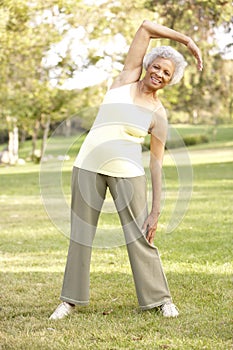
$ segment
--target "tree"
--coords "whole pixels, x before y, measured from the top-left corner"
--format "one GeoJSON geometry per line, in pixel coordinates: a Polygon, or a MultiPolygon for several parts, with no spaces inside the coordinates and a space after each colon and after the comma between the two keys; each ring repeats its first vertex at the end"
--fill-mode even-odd
{"type": "MultiPolygon", "coordinates": [[[[224,26],[227,32],[232,24],[231,14],[232,10],[231,5],[228,1],[220,0],[190,0],[186,1],[160,0],[115,1],[106,0],[101,6],[93,5],[86,14],[82,12],[82,20],[77,12],[74,14],[75,23],[79,23],[78,28],[82,28],[84,33],[82,41],[88,48],[88,54],[81,56],[77,65],[70,59],[72,55],[65,56],[61,64],[65,67],[71,67],[71,74],[75,69],[82,70],[91,65],[100,66],[108,61],[112,63],[107,68],[109,78],[118,73],[121,68],[129,44],[132,39],[132,35],[144,18],[155,20],[159,23],[184,32],[198,42],[203,53],[205,66],[201,75],[197,72],[194,58],[189,54],[184,46],[167,40],[157,40],[153,45],[162,44],[175,46],[184,56],[189,64],[185,78],[181,84],[161,92],[166,107],[172,112],[171,116],[185,112],[189,117],[189,121],[201,121],[202,118],[214,121],[219,117],[216,113],[224,115],[230,113],[224,106],[232,106],[230,88],[219,87],[220,82],[218,77],[221,70],[219,63],[225,66],[224,60],[218,54],[214,54],[213,50],[217,45],[214,39],[215,31],[219,26],[224,26]],[[124,37],[125,42],[118,52],[115,46],[111,51],[108,44],[113,43],[116,35],[124,37]],[[217,71],[213,72],[213,67],[217,67],[217,71]],[[224,89],[224,93],[219,92],[224,89]]],[[[102,86],[100,90],[96,89],[97,93],[102,94],[102,86]]],[[[228,76],[225,81],[229,81],[228,76]]]]}
{"type": "MultiPolygon", "coordinates": [[[[82,109],[95,107],[101,99],[110,81],[120,70],[133,35],[145,17],[186,33],[199,43],[204,55],[204,69],[201,74],[197,73],[194,58],[187,53],[187,49],[183,46],[167,40],[154,41],[152,45],[163,44],[170,44],[182,52],[190,64],[181,85],[160,92],[165,106],[174,113],[170,116],[174,119],[175,113],[186,113],[189,117],[189,121],[200,121],[202,117],[208,117],[210,121],[216,121],[219,115],[228,114],[228,120],[232,119],[232,94],[231,90],[232,80],[232,61],[223,60],[221,55],[212,51],[216,46],[214,39],[214,30],[222,25],[227,32],[231,26],[231,3],[223,0],[177,0],[128,0],[128,2],[107,0],[100,5],[93,1],[93,5],[88,5],[86,1],[68,0],[47,0],[43,2],[22,0],[0,0],[0,40],[1,44],[0,59],[0,96],[1,110],[0,115],[1,125],[10,128],[11,123],[5,121],[12,117],[16,122],[20,135],[31,135],[33,142],[33,153],[37,146],[38,136],[43,138],[45,143],[51,125],[82,109]],[[107,78],[103,83],[80,90],[64,91],[64,84],[77,73],[92,66],[105,69],[107,78]],[[114,45],[121,40],[121,46],[114,45]]],[[[83,111],[82,116],[85,127],[90,127],[90,116],[83,111]]]]}
{"type": "MultiPolygon", "coordinates": [[[[38,5],[37,1],[29,2],[25,0],[6,0],[1,2],[0,12],[1,14],[1,26],[2,30],[0,36],[2,49],[0,55],[0,63],[1,83],[0,81],[1,118],[5,126],[8,127],[13,123],[6,123],[6,119],[14,118],[21,129],[33,136],[33,153],[36,147],[35,143],[37,138],[38,131],[42,127],[44,134],[44,142],[48,133],[50,122],[57,112],[58,108],[61,108],[68,99],[68,94],[57,89],[52,89],[50,82],[49,71],[43,65],[42,59],[53,43],[60,40],[62,32],[66,30],[61,20],[64,19],[64,10],[59,11],[58,5],[62,6],[65,1],[49,1],[38,5]]],[[[66,11],[70,12],[68,6],[66,11]]],[[[69,93],[70,97],[73,93],[69,93]]]]}
{"type": "MultiPolygon", "coordinates": [[[[167,105],[172,109],[179,105],[179,109],[187,111],[191,122],[194,116],[201,118],[201,113],[204,117],[218,113],[230,113],[223,107],[231,104],[229,101],[232,94],[231,89],[225,88],[223,83],[220,79],[218,74],[222,71],[221,67],[225,66],[225,62],[220,55],[212,53],[212,49],[216,47],[216,43],[214,39],[214,31],[220,26],[224,26],[227,33],[232,26],[232,7],[230,2],[222,0],[212,0],[208,1],[202,0],[177,1],[173,0],[160,0],[158,1],[150,0],[146,2],[146,6],[149,10],[159,12],[158,20],[162,24],[166,25],[174,29],[183,31],[192,37],[198,44],[202,50],[204,58],[204,69],[202,73],[198,75],[193,66],[192,58],[188,55],[183,48],[179,46],[178,48],[185,56],[187,61],[191,63],[188,69],[188,75],[181,85],[173,88],[172,94],[166,93],[167,105]],[[223,88],[224,94],[220,93],[223,88]],[[174,100],[174,93],[176,97],[174,100]]],[[[212,119],[215,120],[216,114],[212,119]]],[[[229,80],[225,75],[227,82],[229,80]]],[[[173,42],[172,46],[176,46],[173,42]]],[[[231,73],[233,67],[232,63],[231,73]]]]}

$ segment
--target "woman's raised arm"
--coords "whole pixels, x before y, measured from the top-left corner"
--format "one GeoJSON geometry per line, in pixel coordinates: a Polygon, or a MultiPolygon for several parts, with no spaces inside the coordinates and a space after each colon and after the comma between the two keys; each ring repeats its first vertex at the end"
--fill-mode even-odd
{"type": "Polygon", "coordinates": [[[144,20],[141,25],[137,31],[131,44],[125,61],[124,67],[122,71],[116,79],[112,86],[112,88],[131,83],[135,82],[139,80],[141,76],[143,59],[145,55],[151,39],[164,38],[176,41],[186,45],[191,52],[197,60],[198,64],[198,69],[202,71],[202,62],[201,53],[199,49],[191,38],[186,35],[166,27],[147,20],[144,20]]]}

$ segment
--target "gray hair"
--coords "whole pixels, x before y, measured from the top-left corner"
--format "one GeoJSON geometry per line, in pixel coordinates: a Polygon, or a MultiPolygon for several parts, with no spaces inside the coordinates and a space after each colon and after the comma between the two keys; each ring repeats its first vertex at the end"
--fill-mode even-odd
{"type": "Polygon", "coordinates": [[[144,56],[143,63],[143,67],[147,70],[148,68],[154,60],[158,57],[169,59],[175,64],[175,70],[171,80],[170,81],[168,85],[173,85],[179,82],[182,78],[184,74],[184,70],[187,65],[187,63],[184,58],[182,54],[181,54],[173,48],[169,46],[161,46],[155,48],[150,52],[144,56]]]}

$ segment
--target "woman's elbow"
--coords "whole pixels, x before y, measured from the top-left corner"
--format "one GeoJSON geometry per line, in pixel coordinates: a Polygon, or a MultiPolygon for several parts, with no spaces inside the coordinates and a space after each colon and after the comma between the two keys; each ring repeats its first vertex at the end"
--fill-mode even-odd
{"type": "Polygon", "coordinates": [[[160,26],[156,23],[156,22],[144,19],[142,22],[141,27],[142,28],[148,32],[150,32],[148,33],[152,32],[160,26]]]}
{"type": "Polygon", "coordinates": [[[142,35],[143,39],[143,40],[147,40],[151,38],[150,24],[148,23],[152,23],[151,22],[147,20],[143,20],[137,31],[138,34],[142,35]]]}
{"type": "Polygon", "coordinates": [[[149,30],[151,21],[144,19],[142,22],[141,26],[139,27],[143,28],[143,29],[148,31],[149,30]]]}
{"type": "Polygon", "coordinates": [[[162,165],[160,161],[153,160],[151,161],[150,162],[149,166],[151,173],[157,173],[157,174],[162,172],[162,165]]]}

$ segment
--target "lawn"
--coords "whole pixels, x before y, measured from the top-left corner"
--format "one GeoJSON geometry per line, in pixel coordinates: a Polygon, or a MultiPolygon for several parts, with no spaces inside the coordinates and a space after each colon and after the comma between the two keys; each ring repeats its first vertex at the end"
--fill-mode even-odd
{"type": "MultiPolygon", "coordinates": [[[[222,127],[209,144],[190,147],[187,151],[191,161],[190,166],[193,171],[193,178],[191,182],[192,200],[185,208],[185,216],[175,230],[167,234],[166,228],[177,200],[177,168],[167,153],[164,162],[164,189],[166,194],[155,243],[159,249],[174,301],[179,306],[180,316],[176,319],[166,319],[154,311],[141,312],[138,308],[129,262],[116,215],[106,211],[100,218],[100,227],[104,233],[109,232],[111,238],[99,236],[93,250],[91,269],[91,301],[89,306],[83,308],[79,307],[72,315],[62,321],[49,321],[48,317],[58,304],[68,244],[66,233],[60,231],[63,218],[63,212],[52,223],[45,210],[40,193],[39,178],[41,166],[29,163],[19,167],[0,167],[0,252],[1,274],[0,339],[0,350],[64,350],[89,349],[112,350],[122,349],[185,350],[232,350],[232,234],[233,146],[228,127],[222,127]],[[118,236],[115,240],[111,234],[116,227],[118,236]],[[107,248],[100,248],[103,238],[107,248]]],[[[69,203],[70,198],[69,185],[74,151],[70,150],[71,160],[62,163],[55,162],[52,172],[54,176],[52,183],[56,189],[56,173],[61,165],[62,173],[61,184],[65,203],[69,203]]],[[[67,230],[68,224],[65,212],[63,229],[67,230]]],[[[56,194],[51,186],[48,190],[48,196],[56,194]]],[[[180,134],[188,132],[180,127],[180,134]]],[[[44,175],[49,169],[43,168],[44,175]]],[[[145,151],[144,158],[149,157],[145,151]]]]}

